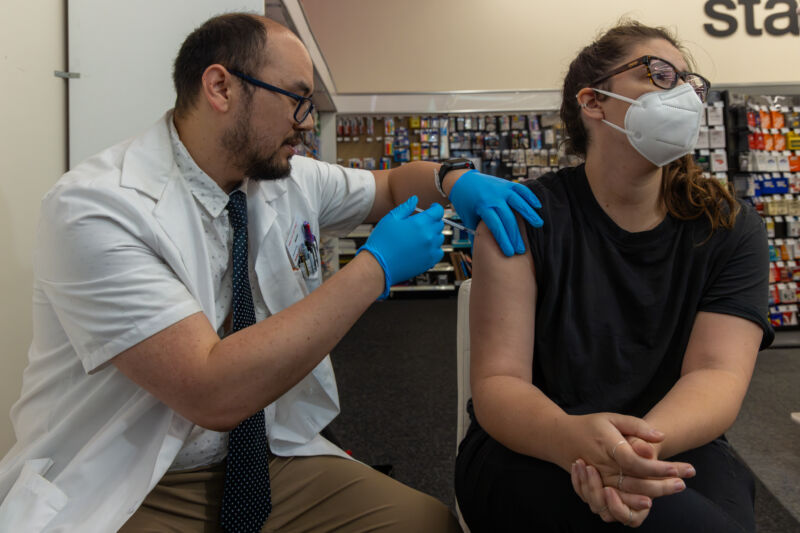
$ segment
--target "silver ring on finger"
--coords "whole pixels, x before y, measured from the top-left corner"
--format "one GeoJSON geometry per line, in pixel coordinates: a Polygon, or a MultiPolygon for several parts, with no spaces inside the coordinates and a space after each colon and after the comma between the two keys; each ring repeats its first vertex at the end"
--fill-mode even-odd
{"type": "Polygon", "coordinates": [[[612,458],[616,463],[615,453],[618,446],[624,443],[628,443],[626,439],[623,439],[616,443],[612,449],[612,458]]]}
{"type": "Polygon", "coordinates": [[[628,526],[632,523],[633,519],[633,513],[632,509],[629,509],[629,515],[628,519],[625,523],[624,525],[627,527],[628,526]]]}
{"type": "Polygon", "coordinates": [[[624,477],[625,477],[621,470],[618,476],[618,482],[617,484],[618,490],[622,491],[622,485],[624,477]]]}

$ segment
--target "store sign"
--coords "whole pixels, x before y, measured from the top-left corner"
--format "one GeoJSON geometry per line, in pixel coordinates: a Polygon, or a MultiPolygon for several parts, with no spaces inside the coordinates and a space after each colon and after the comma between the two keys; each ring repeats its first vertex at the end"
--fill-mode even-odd
{"type": "Polygon", "coordinates": [[[756,17],[755,6],[760,5],[762,0],[708,0],[705,4],[705,13],[713,22],[707,23],[703,26],[706,33],[712,37],[727,37],[736,33],[742,23],[747,34],[751,36],[761,36],[764,32],[773,36],[779,36],[787,34],[800,35],[800,30],[798,26],[797,0],[767,0],[764,6],[764,13],[762,17],[756,17]]]}

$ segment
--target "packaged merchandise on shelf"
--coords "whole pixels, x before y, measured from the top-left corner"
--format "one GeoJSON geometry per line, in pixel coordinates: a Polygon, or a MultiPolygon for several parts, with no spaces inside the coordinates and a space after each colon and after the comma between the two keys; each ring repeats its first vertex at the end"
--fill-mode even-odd
{"type": "Polygon", "coordinates": [[[580,159],[564,154],[563,129],[557,111],[539,113],[533,112],[431,115],[370,116],[341,116],[337,118],[337,152],[340,159],[365,168],[371,168],[371,157],[378,169],[392,168],[408,161],[438,161],[454,157],[469,157],[481,171],[509,180],[533,179],[564,166],[579,164],[580,159]]]}
{"type": "Polygon", "coordinates": [[[384,136],[395,136],[395,119],[390,117],[384,118],[384,136]]]}
{"type": "Polygon", "coordinates": [[[439,128],[439,137],[440,141],[439,150],[439,159],[448,159],[450,156],[450,145],[449,141],[450,137],[449,132],[449,126],[450,122],[448,118],[442,117],[438,120],[439,128]]]}
{"type": "Polygon", "coordinates": [[[704,137],[706,130],[702,129],[695,158],[704,171],[712,173],[716,170],[724,169],[720,175],[730,176],[734,191],[740,197],[751,203],[762,217],[767,234],[770,264],[769,271],[769,292],[770,320],[775,328],[798,327],[798,303],[800,299],[800,200],[800,96],[760,95],[744,95],[711,91],[706,111],[707,145],[704,137]]]}

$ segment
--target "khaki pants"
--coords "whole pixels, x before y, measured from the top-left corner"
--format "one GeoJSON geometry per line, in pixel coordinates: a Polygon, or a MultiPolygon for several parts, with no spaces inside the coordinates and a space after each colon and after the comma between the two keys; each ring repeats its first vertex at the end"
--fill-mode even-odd
{"type": "MultiPolygon", "coordinates": [[[[269,462],[273,509],[261,532],[358,532],[377,531],[410,533],[461,532],[460,528],[447,507],[434,498],[404,485],[360,463],[335,456],[271,458],[269,462]]],[[[221,532],[218,522],[224,481],[224,464],[196,470],[166,474],[146,498],[142,505],[121,529],[121,533],[204,532],[221,532]]]]}

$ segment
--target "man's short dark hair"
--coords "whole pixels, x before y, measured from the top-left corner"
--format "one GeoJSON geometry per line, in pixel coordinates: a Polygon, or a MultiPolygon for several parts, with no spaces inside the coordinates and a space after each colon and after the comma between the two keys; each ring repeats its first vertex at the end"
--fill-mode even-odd
{"type": "MultiPolygon", "coordinates": [[[[176,114],[184,113],[193,108],[200,89],[202,76],[207,67],[213,64],[220,64],[229,69],[235,69],[252,75],[256,73],[264,62],[267,40],[266,26],[253,15],[242,13],[230,13],[211,18],[191,33],[184,41],[174,62],[173,79],[177,96],[175,107],[176,114]]],[[[244,83],[244,90],[249,92],[253,89],[244,83]]]]}

